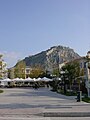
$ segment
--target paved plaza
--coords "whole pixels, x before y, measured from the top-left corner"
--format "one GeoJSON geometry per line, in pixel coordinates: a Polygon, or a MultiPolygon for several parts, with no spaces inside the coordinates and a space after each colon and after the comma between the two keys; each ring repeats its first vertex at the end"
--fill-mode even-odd
{"type": "Polygon", "coordinates": [[[4,92],[0,94],[0,120],[67,120],[65,119],[70,120],[90,120],[90,104],[82,102],[76,102],[75,96],[69,97],[53,92],[46,88],[40,88],[36,90],[32,88],[3,88],[4,92]],[[83,117],[83,114],[87,115],[83,117]],[[63,116],[66,114],[66,117],[63,116]],[[78,116],[75,116],[73,115],[77,115],[78,116]],[[81,117],[80,115],[81,112],[81,117]],[[71,115],[72,115],[72,116],[68,116],[71,115]]]}

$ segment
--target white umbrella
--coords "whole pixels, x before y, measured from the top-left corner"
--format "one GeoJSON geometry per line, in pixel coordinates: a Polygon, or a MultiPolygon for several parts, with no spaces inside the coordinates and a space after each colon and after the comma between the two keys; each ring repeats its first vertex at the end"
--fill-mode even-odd
{"type": "Polygon", "coordinates": [[[37,81],[37,79],[35,78],[33,78],[33,81],[37,81]]]}
{"type": "Polygon", "coordinates": [[[12,80],[8,78],[5,79],[1,81],[7,81],[8,82],[12,80]]]}
{"type": "Polygon", "coordinates": [[[22,81],[25,79],[21,78],[19,79],[22,81]]]}
{"type": "Polygon", "coordinates": [[[5,86],[7,86],[9,81],[10,83],[12,80],[8,78],[7,78],[3,80],[2,79],[0,85],[5,86]]]}
{"type": "Polygon", "coordinates": [[[29,77],[24,80],[26,81],[35,81],[31,78],[29,77]]]}
{"type": "Polygon", "coordinates": [[[37,78],[36,81],[41,81],[42,79],[41,78],[37,78]]]}
{"type": "Polygon", "coordinates": [[[21,81],[20,78],[14,78],[13,81],[21,81]]]}
{"type": "Polygon", "coordinates": [[[45,77],[41,79],[44,81],[51,81],[53,80],[46,77],[45,77]]]}

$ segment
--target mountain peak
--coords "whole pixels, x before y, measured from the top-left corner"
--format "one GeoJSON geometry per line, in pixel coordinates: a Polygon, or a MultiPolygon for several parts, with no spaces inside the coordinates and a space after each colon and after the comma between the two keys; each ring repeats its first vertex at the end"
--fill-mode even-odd
{"type": "Polygon", "coordinates": [[[49,71],[52,71],[55,67],[60,66],[58,65],[64,62],[79,58],[81,57],[76,53],[75,54],[74,50],[68,47],[63,47],[65,46],[57,45],[59,46],[54,46],[49,49],[45,51],[43,51],[35,55],[31,56],[25,58],[24,60],[26,64],[26,66],[28,66],[32,67],[36,65],[40,65],[44,68],[49,71]]]}

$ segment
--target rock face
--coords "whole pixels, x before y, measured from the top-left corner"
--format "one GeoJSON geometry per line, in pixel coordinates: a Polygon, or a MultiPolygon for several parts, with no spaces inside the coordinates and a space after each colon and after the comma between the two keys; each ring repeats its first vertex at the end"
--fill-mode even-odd
{"type": "Polygon", "coordinates": [[[24,60],[27,66],[31,66],[32,67],[36,65],[40,65],[46,69],[47,71],[51,71],[55,68],[59,66],[59,64],[64,63],[62,62],[70,61],[74,59],[80,58],[80,57],[76,52],[75,54],[74,50],[69,48],[70,47],[58,46],[53,46],[55,47],[51,47],[51,48],[47,50],[32,56],[26,57],[24,60]]]}

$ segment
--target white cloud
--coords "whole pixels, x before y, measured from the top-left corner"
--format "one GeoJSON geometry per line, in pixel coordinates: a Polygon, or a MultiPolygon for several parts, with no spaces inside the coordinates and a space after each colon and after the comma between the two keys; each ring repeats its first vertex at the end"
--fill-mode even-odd
{"type": "Polygon", "coordinates": [[[13,67],[16,63],[16,62],[24,57],[21,53],[15,52],[13,52],[1,51],[0,54],[3,54],[3,58],[6,63],[7,61],[7,67],[13,67]]]}

